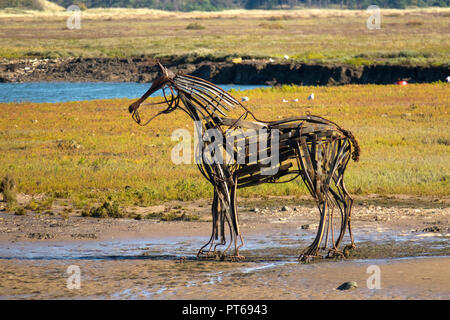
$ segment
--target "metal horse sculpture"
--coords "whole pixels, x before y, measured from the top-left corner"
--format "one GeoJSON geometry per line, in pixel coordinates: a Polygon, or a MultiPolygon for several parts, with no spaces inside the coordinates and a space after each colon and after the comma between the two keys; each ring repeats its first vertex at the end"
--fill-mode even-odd
{"type": "MultiPolygon", "coordinates": [[[[197,257],[217,257],[224,258],[227,251],[234,242],[234,252],[230,257],[234,259],[244,258],[238,254],[244,243],[239,226],[237,207],[237,189],[265,183],[289,182],[300,176],[315,201],[320,213],[320,221],[316,237],[309,247],[304,250],[298,259],[309,262],[312,258],[323,256],[318,251],[325,250],[328,257],[344,256],[345,251],[355,247],[350,224],[350,220],[353,200],[347,191],[343,180],[345,169],[351,157],[355,162],[359,160],[360,149],[354,136],[334,123],[318,116],[309,115],[268,122],[259,120],[244,106],[227,92],[209,82],[199,78],[182,74],[175,74],[158,63],[162,75],[153,82],[149,90],[138,100],[129,106],[129,110],[137,124],[146,125],[157,116],[171,112],[179,108],[188,114],[195,122],[197,131],[206,132],[210,129],[216,129],[226,138],[240,130],[266,130],[266,139],[278,129],[278,138],[277,151],[270,146],[265,151],[278,152],[275,174],[268,175],[263,173],[268,164],[260,159],[253,163],[246,162],[253,155],[248,151],[251,143],[248,136],[240,136],[245,148],[245,163],[219,163],[208,161],[200,155],[197,164],[202,174],[214,186],[214,196],[212,206],[212,232],[210,240],[199,250],[197,257]],[[157,114],[145,123],[142,122],[137,108],[158,89],[170,89],[170,97],[164,93],[164,102],[150,104],[167,104],[167,108],[157,114]],[[347,227],[350,235],[351,244],[346,246],[343,251],[338,250],[347,227]],[[237,118],[227,118],[227,111],[238,106],[243,113],[237,118]],[[222,253],[216,249],[218,245],[228,245],[222,253]],[[340,216],[333,220],[334,211],[337,207],[340,216]],[[281,178],[288,175],[292,176],[285,182],[281,178]],[[230,236],[228,244],[226,238],[227,228],[230,236]],[[254,121],[245,120],[250,115],[254,121]]],[[[203,151],[215,139],[201,139],[203,151]]],[[[231,157],[235,159],[240,149],[233,144],[231,157]]],[[[223,145],[224,150],[228,140],[224,138],[223,145]]],[[[260,131],[255,131],[254,135],[258,136],[260,131]]]]}

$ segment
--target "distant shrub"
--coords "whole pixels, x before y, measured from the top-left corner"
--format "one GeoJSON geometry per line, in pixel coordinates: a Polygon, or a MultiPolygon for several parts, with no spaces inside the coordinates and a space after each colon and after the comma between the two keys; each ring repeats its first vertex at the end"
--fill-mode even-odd
{"type": "Polygon", "coordinates": [[[26,215],[26,212],[24,208],[22,207],[17,207],[14,212],[15,215],[17,215],[21,216],[26,215]]]}
{"type": "Polygon", "coordinates": [[[11,175],[7,175],[1,180],[0,185],[0,193],[2,193],[3,197],[3,201],[9,204],[15,203],[16,201],[16,195],[15,191],[16,183],[14,179],[11,175]]]}
{"type": "Polygon", "coordinates": [[[39,208],[39,204],[33,199],[26,205],[26,209],[33,211],[40,211],[39,208]]]}
{"type": "Polygon", "coordinates": [[[345,60],[345,62],[352,65],[357,66],[369,65],[373,63],[373,62],[374,61],[370,60],[360,57],[355,57],[345,60]]]}
{"type": "Polygon", "coordinates": [[[70,192],[66,191],[54,191],[53,194],[54,197],[57,198],[69,198],[70,196],[70,192]]]}
{"type": "Polygon", "coordinates": [[[74,6],[75,5],[79,7],[81,11],[87,10],[88,8],[85,3],[81,2],[74,2],[74,6]]]}
{"type": "Polygon", "coordinates": [[[85,210],[84,208],[81,212],[81,216],[84,217],[89,217],[90,215],[90,210],[85,208],[85,210]]]}
{"type": "Polygon", "coordinates": [[[66,53],[55,50],[50,51],[46,50],[47,51],[42,51],[30,50],[23,53],[28,57],[33,58],[53,59],[55,59],[63,57],[65,54],[66,53]]]}
{"type": "Polygon", "coordinates": [[[66,220],[69,219],[69,212],[65,211],[61,211],[59,214],[59,216],[66,220]]]}
{"type": "Polygon", "coordinates": [[[291,58],[295,60],[320,60],[325,59],[328,57],[321,52],[308,52],[302,55],[293,55],[291,58]]]}
{"type": "Polygon", "coordinates": [[[198,22],[194,22],[189,24],[188,24],[186,28],[188,30],[198,30],[205,29],[205,27],[199,23],[198,22]]]}
{"type": "Polygon", "coordinates": [[[193,200],[199,198],[202,194],[204,190],[204,185],[192,180],[181,180],[176,183],[174,190],[176,197],[177,200],[184,201],[193,200]]]}
{"type": "Polygon", "coordinates": [[[415,20],[413,21],[409,21],[405,24],[408,26],[420,26],[424,24],[424,22],[419,20],[415,20]]]}
{"type": "Polygon", "coordinates": [[[130,188],[124,192],[124,197],[133,201],[135,205],[139,205],[143,206],[152,204],[153,203],[162,196],[159,191],[155,188],[151,186],[146,186],[140,189],[134,189],[130,188]]]}
{"type": "Polygon", "coordinates": [[[116,201],[115,201],[111,203],[107,201],[100,206],[91,208],[89,211],[85,210],[82,211],[82,216],[86,217],[105,218],[109,217],[114,218],[122,218],[126,217],[126,214],[122,211],[120,210],[119,205],[116,201]]]}
{"type": "Polygon", "coordinates": [[[449,146],[450,146],[450,139],[446,138],[443,138],[441,137],[437,139],[437,143],[442,145],[449,146]]]}
{"type": "Polygon", "coordinates": [[[425,53],[421,53],[413,50],[401,50],[403,51],[385,53],[383,54],[378,55],[383,58],[388,58],[392,59],[397,58],[410,58],[421,57],[425,57],[429,56],[429,55],[425,53]]]}
{"type": "Polygon", "coordinates": [[[161,221],[198,221],[201,217],[195,214],[188,214],[184,212],[176,211],[178,212],[158,212],[150,213],[145,216],[145,219],[158,219],[161,221]]]}
{"type": "Polygon", "coordinates": [[[288,15],[283,15],[279,16],[271,16],[266,18],[266,20],[270,21],[274,21],[287,20],[293,19],[293,17],[288,15]]]}
{"type": "Polygon", "coordinates": [[[265,29],[274,30],[280,29],[284,29],[284,27],[281,23],[277,22],[263,22],[259,24],[259,26],[265,29]]]}
{"type": "Polygon", "coordinates": [[[54,201],[54,198],[50,197],[45,199],[40,202],[40,207],[42,210],[46,210],[51,209],[54,201]]]}
{"type": "Polygon", "coordinates": [[[162,221],[197,221],[201,218],[197,215],[182,213],[169,213],[161,218],[162,221]]]}
{"type": "Polygon", "coordinates": [[[54,198],[50,197],[39,201],[33,199],[27,204],[25,208],[32,211],[37,212],[39,212],[51,209],[54,201],[54,198]]]}
{"type": "Polygon", "coordinates": [[[0,3],[0,9],[7,8],[32,8],[33,5],[33,1],[31,0],[11,0],[5,1],[7,0],[1,0],[0,3]]]}

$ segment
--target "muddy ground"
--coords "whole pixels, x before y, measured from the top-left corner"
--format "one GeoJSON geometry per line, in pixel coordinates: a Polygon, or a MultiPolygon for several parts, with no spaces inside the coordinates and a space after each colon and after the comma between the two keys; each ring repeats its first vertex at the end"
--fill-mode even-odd
{"type": "MultiPolygon", "coordinates": [[[[357,247],[347,259],[318,259],[308,265],[297,261],[298,254],[314,239],[318,221],[318,213],[311,202],[289,198],[243,199],[239,202],[241,229],[246,242],[241,252],[247,259],[237,262],[196,259],[197,249],[209,239],[211,225],[208,200],[185,203],[172,202],[150,207],[135,207],[126,209],[145,217],[146,213],[184,209],[188,213],[200,215],[199,221],[161,221],[157,219],[121,219],[81,217],[77,209],[67,215],[58,214],[65,208],[55,203],[52,209],[53,215],[32,212],[19,216],[7,211],[0,212],[0,299],[58,299],[62,298],[113,299],[450,299],[450,293],[450,209],[446,200],[404,197],[389,198],[367,197],[356,201],[352,221],[357,247]],[[68,289],[68,267],[74,265],[80,268],[81,276],[80,288],[68,289]],[[367,268],[372,265],[379,266],[381,289],[369,289],[367,281],[371,275],[367,268]],[[335,288],[347,281],[357,281],[358,288],[341,291],[335,288]]],[[[347,235],[343,243],[350,243],[347,235]]]]}
{"type": "MultiPolygon", "coordinates": [[[[232,63],[226,59],[211,61],[200,58],[177,57],[160,60],[163,64],[174,71],[192,75],[217,83],[227,84],[231,83],[235,84],[272,85],[278,84],[319,85],[368,84],[392,84],[399,80],[406,80],[412,83],[428,83],[438,81],[444,81],[450,71],[450,66],[418,66],[384,65],[354,66],[350,65],[316,64],[309,64],[279,61],[259,60],[249,59],[237,64],[232,63]]],[[[144,57],[123,59],[117,58],[88,58],[54,59],[0,60],[0,82],[51,82],[55,81],[92,82],[102,81],[107,82],[149,82],[155,79],[159,73],[154,59],[144,57]]]]}

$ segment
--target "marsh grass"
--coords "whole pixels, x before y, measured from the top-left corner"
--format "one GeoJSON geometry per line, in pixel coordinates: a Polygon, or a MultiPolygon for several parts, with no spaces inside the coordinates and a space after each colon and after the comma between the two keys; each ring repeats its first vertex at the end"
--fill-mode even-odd
{"type": "MultiPolygon", "coordinates": [[[[132,100],[118,99],[60,103],[1,103],[0,108],[3,115],[0,119],[0,176],[11,175],[15,177],[18,192],[34,195],[44,193],[51,198],[68,198],[80,208],[88,206],[92,203],[115,202],[122,204],[145,206],[168,200],[190,200],[212,197],[212,187],[200,174],[195,164],[174,165],[171,161],[171,150],[177,142],[170,139],[174,129],[185,128],[194,134],[191,120],[180,110],[158,118],[146,127],[137,126],[130,117],[127,108],[132,100]],[[58,141],[73,141],[84,146],[78,149],[58,147],[58,141]]],[[[303,115],[307,112],[328,118],[354,133],[362,149],[360,162],[350,162],[344,179],[351,194],[362,195],[374,194],[387,195],[447,196],[450,189],[449,105],[449,85],[445,83],[431,84],[410,84],[406,86],[386,85],[350,85],[335,87],[309,87],[287,86],[232,93],[235,97],[249,96],[250,100],[247,105],[260,119],[269,120],[303,115]],[[316,95],[314,100],[306,100],[312,91],[316,95]],[[283,98],[290,102],[282,103],[283,98]]],[[[268,184],[239,190],[239,197],[308,195],[301,178],[286,184],[268,184]]],[[[152,113],[143,106],[141,113],[143,121],[152,113]]]]}

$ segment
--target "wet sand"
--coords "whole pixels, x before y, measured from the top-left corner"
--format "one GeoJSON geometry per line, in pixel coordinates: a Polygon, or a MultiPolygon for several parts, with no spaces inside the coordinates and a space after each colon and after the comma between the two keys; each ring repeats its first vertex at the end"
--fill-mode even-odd
{"type": "MultiPolygon", "coordinates": [[[[211,225],[207,200],[183,204],[188,212],[201,215],[200,221],[164,222],[156,220],[110,219],[83,218],[75,211],[67,218],[31,213],[24,216],[16,216],[8,212],[0,212],[0,299],[253,299],[450,299],[450,284],[449,207],[444,203],[375,201],[361,202],[355,206],[353,224],[357,249],[345,260],[321,259],[309,264],[298,263],[296,257],[312,240],[316,231],[318,219],[316,210],[312,205],[290,202],[284,211],[280,206],[281,200],[270,201],[262,200],[243,201],[240,220],[246,243],[242,250],[247,259],[240,262],[200,260],[195,259],[198,248],[209,239],[211,225]],[[68,274],[66,269],[72,265],[79,266],[81,273],[81,289],[67,289],[68,274]],[[379,266],[382,289],[368,289],[366,280],[372,275],[366,271],[369,265],[379,266]],[[345,281],[356,281],[359,287],[346,291],[335,290],[345,281]]],[[[133,211],[151,212],[162,207],[133,208],[133,211]]],[[[164,207],[179,207],[180,203],[166,203],[164,207]]],[[[344,244],[349,242],[347,235],[344,244]]]]}
{"type": "Polygon", "coordinates": [[[330,262],[305,265],[292,262],[282,265],[275,264],[262,266],[254,262],[246,263],[199,261],[153,260],[149,259],[135,260],[100,260],[96,261],[76,260],[53,261],[5,260],[0,261],[1,270],[0,291],[0,299],[58,299],[62,298],[73,299],[450,299],[450,257],[439,258],[423,258],[330,262]],[[67,268],[72,265],[79,266],[81,273],[80,289],[67,289],[67,268]],[[371,274],[366,271],[371,264],[380,267],[381,289],[371,289],[367,287],[367,280],[371,274]],[[351,280],[357,282],[359,288],[343,291],[335,289],[343,283],[351,280]]]}

